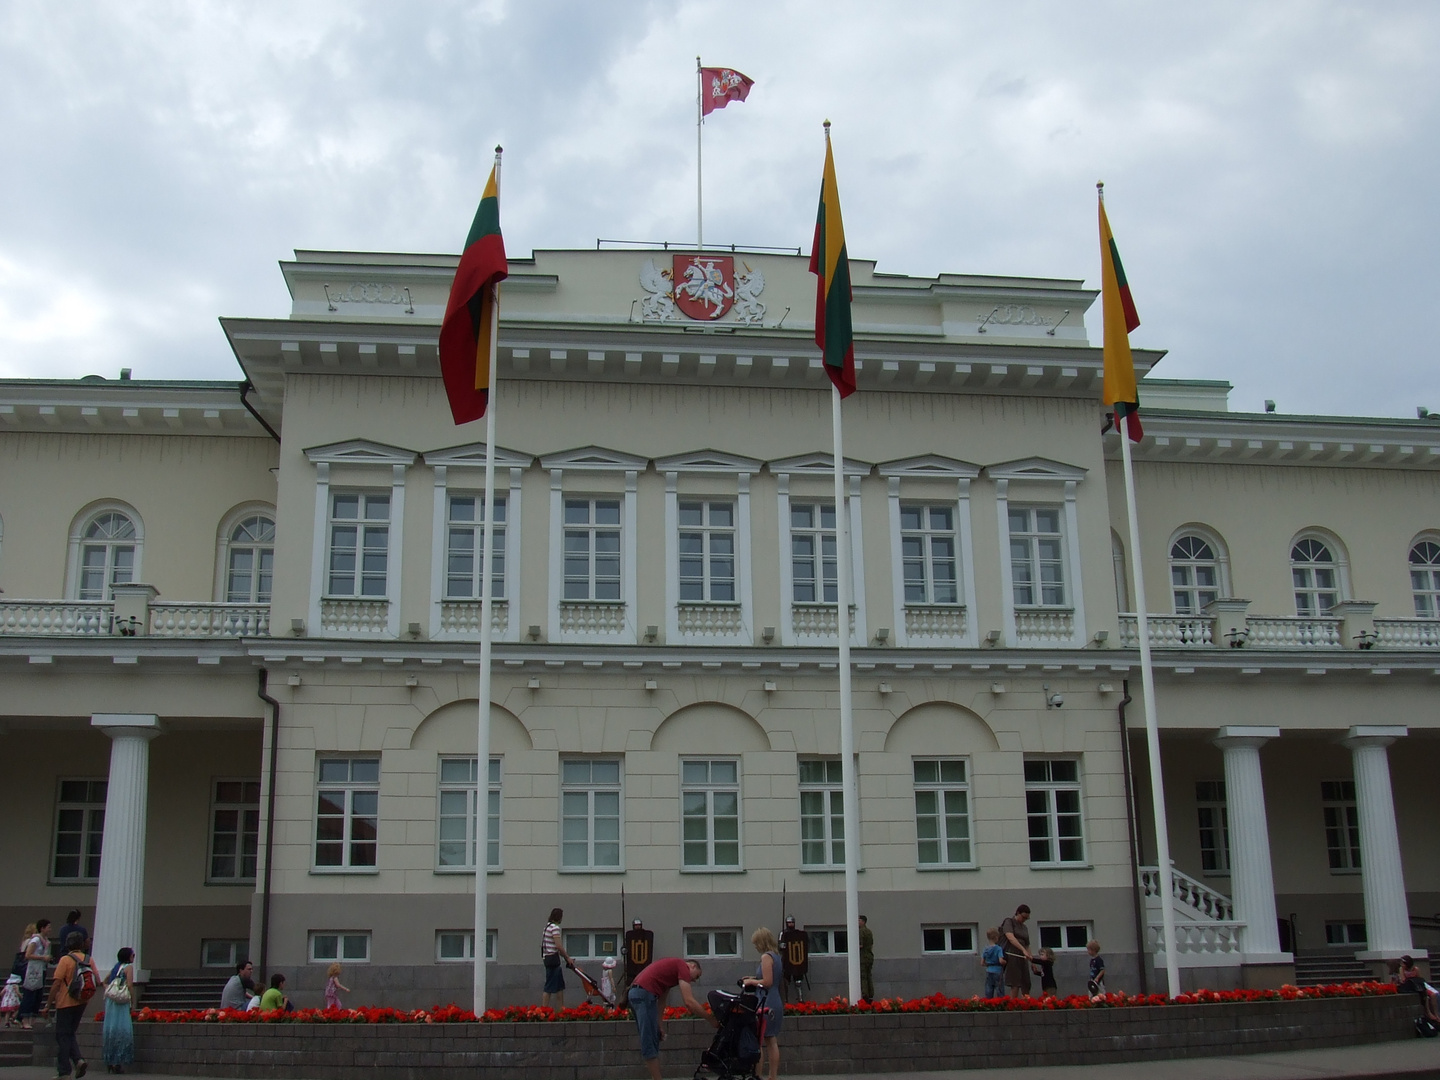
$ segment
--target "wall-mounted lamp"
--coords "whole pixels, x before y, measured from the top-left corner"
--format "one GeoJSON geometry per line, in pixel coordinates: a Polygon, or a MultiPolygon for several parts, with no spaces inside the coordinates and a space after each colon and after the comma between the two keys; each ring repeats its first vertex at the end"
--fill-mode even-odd
{"type": "Polygon", "coordinates": [[[411,674],[406,676],[405,685],[409,688],[416,688],[419,684],[418,676],[411,674]]]}
{"type": "Polygon", "coordinates": [[[763,684],[763,689],[767,694],[776,692],[777,688],[777,683],[773,680],[766,680],[763,684]]]}
{"type": "Polygon", "coordinates": [[[298,687],[302,685],[302,677],[298,674],[289,674],[287,681],[288,685],[292,687],[298,687]]]}
{"type": "Polygon", "coordinates": [[[533,691],[538,691],[541,687],[540,677],[536,676],[531,676],[527,683],[527,688],[533,691]]]}
{"type": "Polygon", "coordinates": [[[1004,684],[996,682],[991,684],[990,691],[993,695],[1002,695],[1006,693],[1006,688],[1004,684]]]}
{"type": "Polygon", "coordinates": [[[992,629],[986,632],[984,639],[985,643],[992,646],[998,644],[1002,636],[1002,632],[998,629],[992,629]]]}
{"type": "Polygon", "coordinates": [[[1109,633],[1108,629],[1100,629],[1095,632],[1093,636],[1093,640],[1096,645],[1102,645],[1108,641],[1109,633]]]}
{"type": "Polygon", "coordinates": [[[408,623],[407,632],[413,639],[417,639],[421,636],[422,628],[419,622],[412,621],[408,623]]]}
{"type": "Polygon", "coordinates": [[[1225,632],[1225,637],[1231,648],[1239,648],[1244,647],[1248,638],[1248,627],[1241,628],[1233,627],[1225,632]]]}
{"type": "Polygon", "coordinates": [[[1110,694],[1115,692],[1113,685],[1109,683],[1100,683],[1097,689],[1097,693],[1104,695],[1110,694]]]}
{"type": "Polygon", "coordinates": [[[878,627],[875,632],[875,640],[877,644],[883,646],[888,642],[890,635],[890,628],[886,627],[878,627]]]}
{"type": "Polygon", "coordinates": [[[530,624],[527,629],[527,636],[531,639],[537,641],[541,638],[541,626],[538,624],[530,624]]]}
{"type": "Polygon", "coordinates": [[[881,682],[878,687],[878,693],[882,695],[888,695],[892,692],[892,688],[890,682],[881,682]]]}
{"type": "Polygon", "coordinates": [[[292,618],[290,624],[292,636],[302,637],[306,635],[306,624],[304,618],[292,618]]]}
{"type": "Polygon", "coordinates": [[[772,626],[763,626],[761,636],[764,643],[769,644],[774,641],[775,633],[775,628],[772,626]]]}
{"type": "Polygon", "coordinates": [[[1363,629],[1353,637],[1357,642],[1358,649],[1367,650],[1372,649],[1378,641],[1379,637],[1378,631],[1371,629],[1363,629]]]}
{"type": "Polygon", "coordinates": [[[658,688],[658,682],[654,679],[646,679],[643,684],[646,691],[656,691],[658,688]]]}
{"type": "Polygon", "coordinates": [[[658,639],[658,626],[654,624],[650,624],[645,627],[644,637],[645,641],[653,643],[658,639]]]}

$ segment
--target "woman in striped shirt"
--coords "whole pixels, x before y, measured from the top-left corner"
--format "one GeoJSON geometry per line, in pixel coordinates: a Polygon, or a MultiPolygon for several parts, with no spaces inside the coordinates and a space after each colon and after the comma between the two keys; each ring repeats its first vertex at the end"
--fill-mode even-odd
{"type": "Polygon", "coordinates": [[[563,910],[557,907],[552,910],[542,935],[542,958],[545,974],[541,1005],[563,1010],[565,984],[562,965],[570,965],[572,961],[562,944],[561,922],[563,918],[563,910]]]}

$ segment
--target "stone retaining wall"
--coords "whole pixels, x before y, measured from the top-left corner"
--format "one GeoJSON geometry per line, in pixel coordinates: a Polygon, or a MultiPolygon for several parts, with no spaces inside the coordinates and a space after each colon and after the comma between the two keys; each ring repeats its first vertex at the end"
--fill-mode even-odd
{"type": "MultiPolygon", "coordinates": [[[[781,1042],[783,1072],[793,1075],[1084,1064],[1293,1050],[1380,1042],[1411,1037],[1418,1004],[1412,995],[1305,1001],[1034,1012],[932,1013],[787,1017],[781,1042]]],[[[632,1080],[643,1073],[632,1023],[602,1022],[403,1025],[285,1024],[136,1024],[137,1070],[155,1073],[282,1080],[344,1080],[363,1068],[377,1080],[458,1080],[473,1080],[476,1069],[501,1069],[507,1080],[632,1080]]],[[[689,1075],[712,1036],[708,1026],[697,1020],[672,1021],[662,1057],[668,1074],[689,1075]]],[[[82,1028],[82,1047],[97,1072],[100,1067],[100,1024],[87,1021],[82,1028]]],[[[54,1063],[53,1040],[38,1039],[35,1064],[54,1063]]]]}

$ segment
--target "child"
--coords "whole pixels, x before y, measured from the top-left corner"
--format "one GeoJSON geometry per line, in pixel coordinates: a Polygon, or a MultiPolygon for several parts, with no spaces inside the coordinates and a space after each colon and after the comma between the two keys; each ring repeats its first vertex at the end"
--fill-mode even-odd
{"type": "Polygon", "coordinates": [[[0,995],[0,1015],[4,1015],[4,1026],[8,1028],[12,1025],[20,1004],[22,980],[19,975],[12,973],[8,978],[0,995]]]}
{"type": "Polygon", "coordinates": [[[1057,984],[1053,973],[1054,957],[1052,949],[1046,947],[1041,949],[1037,957],[1034,969],[1041,977],[1041,997],[1052,997],[1057,996],[1057,984]]]}
{"type": "Polygon", "coordinates": [[[1105,963],[1100,954],[1101,947],[1098,940],[1091,940],[1086,947],[1090,958],[1089,963],[1089,979],[1087,983],[1087,989],[1092,1000],[1106,994],[1104,983],[1105,969],[1105,963]]]}
{"type": "Polygon", "coordinates": [[[341,1009],[342,1006],[338,995],[340,991],[350,992],[350,988],[343,985],[339,980],[342,969],[340,963],[332,963],[327,970],[327,981],[325,987],[325,1009],[341,1009]]]}
{"type": "Polygon", "coordinates": [[[983,997],[987,999],[998,998],[1004,996],[1003,976],[1005,960],[998,928],[987,929],[986,937],[990,944],[982,952],[982,962],[986,975],[983,997]]]}
{"type": "Polygon", "coordinates": [[[600,985],[600,995],[605,1002],[613,1008],[616,1004],[617,998],[614,983],[614,974],[619,962],[612,956],[607,956],[602,963],[602,973],[600,985]]]}

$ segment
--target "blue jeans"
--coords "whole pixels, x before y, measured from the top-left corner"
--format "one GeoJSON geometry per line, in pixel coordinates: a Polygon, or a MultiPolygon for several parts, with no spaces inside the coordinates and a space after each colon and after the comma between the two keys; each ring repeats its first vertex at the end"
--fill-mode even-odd
{"type": "Polygon", "coordinates": [[[1003,977],[1003,970],[992,972],[987,969],[983,997],[987,999],[1004,997],[1003,977]]]}
{"type": "Polygon", "coordinates": [[[659,1012],[659,1002],[656,995],[638,986],[631,986],[628,992],[628,1002],[634,1014],[640,1038],[642,1059],[652,1060],[658,1057],[660,1049],[659,1012]]]}

